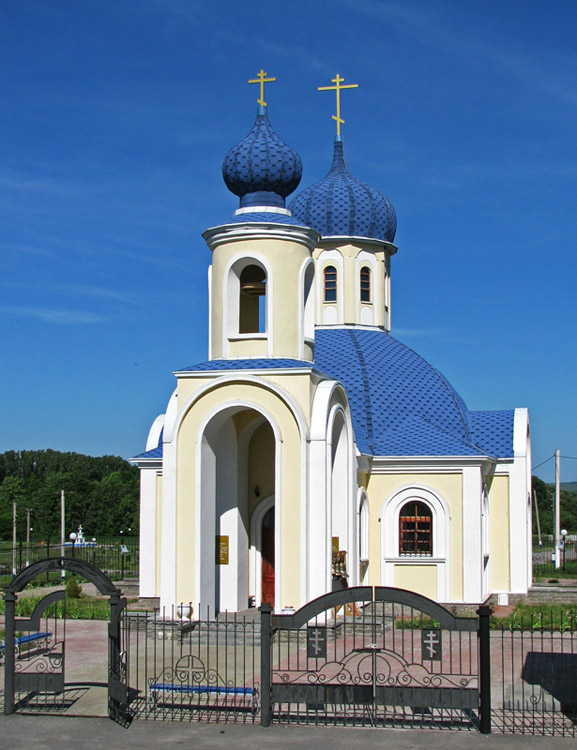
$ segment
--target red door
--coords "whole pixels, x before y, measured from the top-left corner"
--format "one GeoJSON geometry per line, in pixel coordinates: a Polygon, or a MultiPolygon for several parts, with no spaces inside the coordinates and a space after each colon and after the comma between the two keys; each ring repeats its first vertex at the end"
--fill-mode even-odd
{"type": "Polygon", "coordinates": [[[262,531],[262,602],[271,604],[274,607],[275,593],[275,537],[274,514],[274,506],[266,514],[263,520],[262,531]]]}

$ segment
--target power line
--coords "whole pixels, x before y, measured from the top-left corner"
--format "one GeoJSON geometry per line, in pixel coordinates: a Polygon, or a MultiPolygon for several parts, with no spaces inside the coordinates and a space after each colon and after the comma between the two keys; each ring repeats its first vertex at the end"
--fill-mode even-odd
{"type": "Polygon", "coordinates": [[[551,456],[536,466],[534,466],[532,467],[533,471],[540,467],[546,463],[554,458],[554,455],[551,456]]]}

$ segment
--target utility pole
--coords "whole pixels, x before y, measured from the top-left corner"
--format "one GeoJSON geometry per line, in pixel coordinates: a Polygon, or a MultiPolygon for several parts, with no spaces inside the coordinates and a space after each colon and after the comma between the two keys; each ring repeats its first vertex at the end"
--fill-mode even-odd
{"type": "MultiPolygon", "coordinates": [[[[65,556],[65,495],[64,490],[61,490],[61,548],[60,552],[61,556],[65,556]]],[[[65,576],[65,572],[64,567],[61,572],[61,577],[64,578],[65,576]]]]}
{"type": "Polygon", "coordinates": [[[12,556],[12,574],[14,578],[16,575],[16,525],[17,515],[16,502],[13,502],[13,525],[12,556]]]}
{"type": "Polygon", "coordinates": [[[559,570],[561,563],[561,556],[560,543],[561,539],[560,528],[560,451],[558,448],[555,452],[555,494],[554,517],[554,542],[555,568],[559,570]]]}

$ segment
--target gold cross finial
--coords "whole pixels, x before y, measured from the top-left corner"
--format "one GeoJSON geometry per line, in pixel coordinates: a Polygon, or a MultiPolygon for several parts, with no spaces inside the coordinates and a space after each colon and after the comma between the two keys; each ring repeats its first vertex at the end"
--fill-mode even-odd
{"type": "Polygon", "coordinates": [[[264,100],[264,82],[275,82],[276,78],[272,77],[266,78],[267,74],[262,68],[257,75],[258,77],[255,79],[251,79],[247,82],[250,84],[260,84],[260,98],[257,100],[259,105],[260,105],[266,108],[267,104],[264,100]]]}
{"type": "Polygon", "coordinates": [[[318,91],[331,90],[336,90],[336,105],[337,113],[331,117],[337,122],[337,136],[340,136],[340,125],[345,122],[340,116],[340,93],[342,89],[358,88],[358,84],[341,85],[344,80],[338,73],[332,81],[335,85],[333,86],[318,87],[318,91]]]}

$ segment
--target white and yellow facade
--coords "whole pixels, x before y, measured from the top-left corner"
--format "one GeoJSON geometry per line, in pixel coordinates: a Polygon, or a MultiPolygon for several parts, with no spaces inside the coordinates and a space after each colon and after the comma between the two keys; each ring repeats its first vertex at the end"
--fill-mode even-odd
{"type": "Polygon", "coordinates": [[[327,178],[298,196],[288,210],[283,201],[300,180],[300,159],[275,134],[261,105],[254,128],[228,155],[223,169],[228,186],[242,199],[231,221],[203,233],[213,257],[209,273],[209,360],[176,373],[176,387],[165,412],[152,425],[145,452],[133,460],[141,467],[141,597],[159,597],[162,607],[191,602],[198,617],[224,610],[237,611],[270,600],[276,611],[299,606],[339,585],[389,585],[414,590],[443,603],[479,603],[492,594],[526,593],[531,581],[530,441],[527,411],[471,412],[439,372],[390,335],[390,271],[396,218],[384,196],[355,179],[345,166],[340,137],[335,144],[335,159],[327,178]]]}

